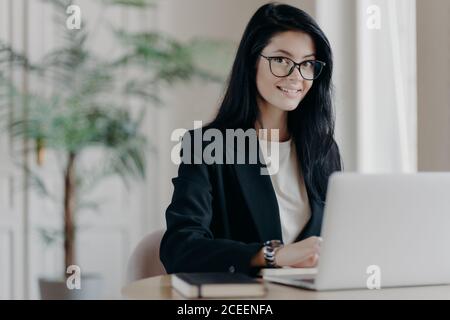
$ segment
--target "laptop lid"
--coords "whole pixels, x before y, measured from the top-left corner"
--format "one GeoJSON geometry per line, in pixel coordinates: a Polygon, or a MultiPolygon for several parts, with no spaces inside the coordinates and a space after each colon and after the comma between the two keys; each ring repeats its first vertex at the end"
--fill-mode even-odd
{"type": "Polygon", "coordinates": [[[450,283],[450,173],[389,174],[367,175],[352,173],[335,173],[330,177],[321,235],[323,240],[315,284],[316,290],[377,287],[428,285],[450,283]]]}

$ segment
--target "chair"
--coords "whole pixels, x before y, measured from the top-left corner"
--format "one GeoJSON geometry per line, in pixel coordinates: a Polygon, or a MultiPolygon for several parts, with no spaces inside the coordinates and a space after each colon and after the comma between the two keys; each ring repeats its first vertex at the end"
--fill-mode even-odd
{"type": "Polygon", "coordinates": [[[144,278],[167,274],[167,273],[159,257],[159,252],[161,240],[164,234],[165,230],[156,230],[143,238],[134,250],[128,262],[127,271],[127,282],[130,283],[144,278]]]}

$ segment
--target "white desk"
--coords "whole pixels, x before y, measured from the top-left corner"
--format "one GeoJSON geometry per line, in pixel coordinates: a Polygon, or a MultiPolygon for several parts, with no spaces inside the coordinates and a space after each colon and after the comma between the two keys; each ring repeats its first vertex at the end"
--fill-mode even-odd
{"type": "MultiPolygon", "coordinates": [[[[264,299],[273,300],[282,299],[291,300],[340,299],[344,300],[353,299],[387,299],[391,300],[400,299],[423,299],[450,300],[450,285],[413,287],[393,288],[387,288],[379,290],[367,290],[369,289],[355,290],[329,291],[318,292],[265,282],[268,289],[266,296],[256,299],[264,299]]],[[[122,294],[125,299],[149,299],[156,300],[185,299],[178,292],[171,288],[171,282],[170,275],[165,275],[143,279],[130,284],[122,289],[122,294]]]]}

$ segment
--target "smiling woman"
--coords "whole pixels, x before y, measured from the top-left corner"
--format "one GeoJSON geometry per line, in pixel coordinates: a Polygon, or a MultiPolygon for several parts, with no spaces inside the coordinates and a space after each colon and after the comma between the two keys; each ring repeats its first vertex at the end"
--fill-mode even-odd
{"type": "MultiPolygon", "coordinates": [[[[235,272],[252,273],[262,267],[288,266],[293,267],[313,267],[318,261],[321,240],[320,235],[328,178],[332,173],[341,169],[340,153],[334,139],[334,119],[331,97],[332,55],[329,41],[314,20],[305,12],[292,6],[269,3],[259,8],[248,23],[239,46],[229,79],[228,87],[216,118],[208,126],[186,133],[186,140],[211,128],[224,132],[228,129],[254,129],[259,150],[267,160],[273,149],[280,150],[276,174],[261,175],[260,168],[269,164],[266,160],[261,163],[195,163],[191,161],[181,162],[177,176],[173,181],[174,191],[172,201],[166,211],[167,229],[160,247],[161,260],[169,273],[182,272],[235,272]],[[265,136],[262,129],[277,130],[278,134],[265,136]]],[[[201,149],[191,152],[189,144],[182,144],[181,154],[188,152],[198,159],[209,142],[204,142],[201,149]]],[[[232,141],[226,141],[223,146],[233,145],[232,141]]],[[[249,149],[237,150],[248,155],[249,149]]]]}
{"type": "Polygon", "coordinates": [[[321,69],[314,73],[315,68],[314,65],[318,65],[321,68],[322,64],[313,60],[306,60],[304,59],[314,57],[315,47],[313,40],[307,33],[296,31],[287,31],[274,36],[261,55],[264,59],[259,59],[256,80],[257,87],[260,99],[258,104],[260,109],[273,107],[281,109],[283,111],[291,111],[297,108],[302,99],[312,87],[312,80],[320,74],[321,69]],[[301,62],[297,64],[293,59],[301,62]],[[267,106],[268,102],[272,106],[267,106]]]}

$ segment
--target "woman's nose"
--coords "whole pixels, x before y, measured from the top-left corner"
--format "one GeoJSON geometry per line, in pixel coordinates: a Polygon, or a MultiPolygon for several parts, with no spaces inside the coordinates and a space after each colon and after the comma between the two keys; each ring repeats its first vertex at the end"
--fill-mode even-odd
{"type": "Polygon", "coordinates": [[[303,76],[302,78],[299,68],[299,67],[296,66],[293,71],[289,76],[288,79],[291,80],[291,79],[294,80],[301,80],[299,81],[303,80],[303,76]]]}

